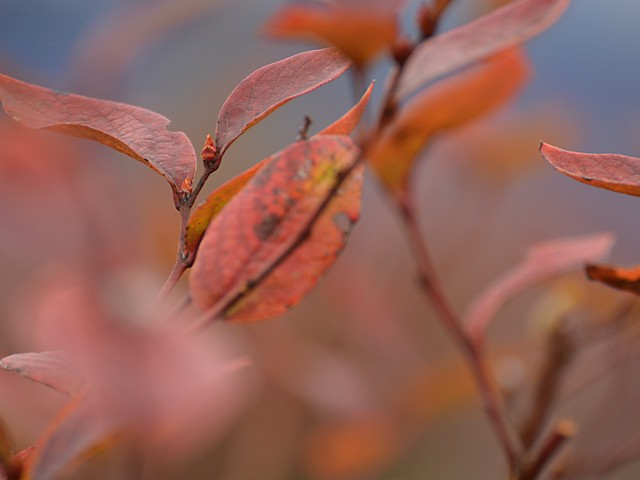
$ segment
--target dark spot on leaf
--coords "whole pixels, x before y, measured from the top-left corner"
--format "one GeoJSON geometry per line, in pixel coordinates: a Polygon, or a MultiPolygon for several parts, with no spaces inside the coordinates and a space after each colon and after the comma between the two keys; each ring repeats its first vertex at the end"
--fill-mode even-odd
{"type": "Polygon", "coordinates": [[[257,237],[261,240],[265,240],[269,237],[276,227],[280,221],[281,217],[273,214],[269,214],[258,224],[254,226],[254,231],[257,237]]]}

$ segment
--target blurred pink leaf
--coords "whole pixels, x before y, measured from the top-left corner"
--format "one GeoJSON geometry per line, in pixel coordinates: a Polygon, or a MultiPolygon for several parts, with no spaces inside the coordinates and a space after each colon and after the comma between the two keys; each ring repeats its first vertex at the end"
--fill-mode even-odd
{"type": "Polygon", "coordinates": [[[50,480],[58,477],[72,463],[98,449],[106,446],[115,440],[122,426],[110,418],[98,414],[94,403],[90,401],[84,395],[75,397],[55,418],[45,433],[39,440],[34,451],[30,452],[24,475],[31,480],[50,480]]]}
{"type": "MultiPolygon", "coordinates": [[[[31,466],[32,479],[51,478],[71,462],[109,444],[121,436],[142,452],[152,455],[158,465],[178,462],[198,451],[220,436],[244,404],[248,379],[238,371],[248,365],[248,361],[240,357],[231,338],[219,335],[189,337],[181,330],[128,324],[109,315],[86,281],[73,275],[58,275],[55,285],[45,290],[39,303],[37,328],[47,345],[64,350],[87,383],[86,393],[75,396],[71,403],[49,427],[38,443],[38,452],[31,466]]],[[[46,374],[51,377],[56,375],[47,368],[46,374]]]]}
{"type": "Polygon", "coordinates": [[[640,158],[614,154],[594,154],[575,152],[561,149],[545,143],[541,143],[540,150],[543,156],[556,170],[580,182],[613,191],[636,196],[640,196],[640,158]]]}
{"type": "Polygon", "coordinates": [[[138,107],[121,103],[56,92],[52,90],[20,81],[4,75],[0,75],[0,99],[6,112],[20,123],[30,128],[51,130],[95,141],[110,147],[147,165],[167,179],[176,193],[187,193],[191,191],[191,186],[196,166],[196,155],[190,140],[183,132],[168,131],[166,128],[170,121],[160,114],[138,107]]]}
{"type": "Polygon", "coordinates": [[[65,352],[57,351],[48,351],[50,352],[16,354],[3,358],[0,362],[0,366],[6,370],[15,372],[35,382],[40,383],[60,392],[72,396],[81,392],[86,382],[80,377],[75,369],[72,365],[69,357],[65,352]]]}
{"type": "Polygon", "coordinates": [[[465,314],[465,323],[473,338],[477,341],[482,341],[486,329],[499,309],[512,298],[527,289],[545,280],[580,267],[587,262],[596,261],[609,253],[615,238],[609,233],[593,235],[558,239],[539,244],[530,248],[523,262],[519,264],[490,284],[474,301],[465,314]]]}
{"type": "Polygon", "coordinates": [[[557,20],[569,4],[569,0],[514,0],[506,5],[469,23],[429,39],[418,46],[406,65],[397,93],[400,98],[406,97],[432,80],[512,46],[519,44],[538,34],[557,20]]]}
{"type": "Polygon", "coordinates": [[[215,144],[218,155],[222,155],[240,135],[274,111],[293,99],[310,92],[337,78],[349,68],[350,62],[335,49],[330,48],[304,52],[262,67],[257,70],[241,81],[229,96],[219,112],[215,135],[215,144]]]}

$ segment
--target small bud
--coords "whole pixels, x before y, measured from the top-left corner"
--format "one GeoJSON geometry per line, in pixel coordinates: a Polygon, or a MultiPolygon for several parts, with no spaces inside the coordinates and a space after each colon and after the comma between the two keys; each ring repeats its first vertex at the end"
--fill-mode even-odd
{"type": "Polygon", "coordinates": [[[395,61],[399,65],[403,65],[407,60],[413,51],[415,45],[411,41],[406,38],[398,38],[392,47],[391,53],[395,61]]]}
{"type": "Polygon", "coordinates": [[[217,170],[220,164],[220,159],[215,145],[211,136],[212,135],[207,134],[204,146],[202,150],[201,155],[202,160],[205,167],[214,171],[217,170]]]}
{"type": "Polygon", "coordinates": [[[420,6],[417,13],[417,19],[418,25],[422,38],[428,38],[432,36],[435,30],[437,22],[437,14],[432,7],[427,5],[423,3],[420,6]]]}

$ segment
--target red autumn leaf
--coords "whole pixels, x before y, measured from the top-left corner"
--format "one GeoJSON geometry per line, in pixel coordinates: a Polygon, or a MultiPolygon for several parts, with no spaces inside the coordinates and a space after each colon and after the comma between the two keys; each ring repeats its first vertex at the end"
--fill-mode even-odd
{"type": "Polygon", "coordinates": [[[196,166],[196,157],[194,149],[187,136],[182,132],[167,131],[166,127],[171,122],[160,114],[138,107],[121,103],[56,92],[52,90],[23,82],[4,75],[0,75],[0,100],[5,111],[20,123],[28,127],[55,131],[95,141],[101,143],[144,163],[167,179],[176,193],[187,193],[191,191],[191,186],[196,166]]]}
{"type": "Polygon", "coordinates": [[[594,154],[575,152],[561,149],[545,143],[541,143],[540,150],[543,156],[556,170],[580,182],[617,192],[636,196],[640,196],[640,158],[614,154],[594,154]]]}
{"type": "Polygon", "coordinates": [[[406,192],[409,177],[416,158],[425,145],[438,133],[461,126],[499,107],[513,96],[527,79],[529,71],[527,61],[519,50],[508,50],[491,58],[486,62],[454,76],[441,81],[432,87],[422,92],[404,108],[374,144],[368,156],[371,165],[386,186],[397,194],[406,192]]]}
{"type": "Polygon", "coordinates": [[[580,267],[585,263],[596,260],[608,254],[614,241],[613,235],[607,233],[594,235],[557,239],[537,245],[529,249],[524,261],[491,283],[476,299],[465,314],[465,320],[468,330],[477,341],[481,341],[487,327],[499,309],[512,298],[528,288],[550,278],[580,267]]]}
{"type": "Polygon", "coordinates": [[[521,43],[538,34],[557,20],[568,5],[570,0],[514,0],[508,4],[470,23],[431,38],[418,46],[406,65],[398,90],[398,97],[404,98],[432,80],[503,50],[521,43]]]}
{"type": "MultiPolygon", "coordinates": [[[[211,222],[227,204],[246,184],[256,173],[261,168],[272,160],[274,156],[270,156],[227,182],[209,195],[206,200],[195,208],[189,220],[186,230],[185,243],[187,258],[194,256],[206,229],[211,222]]],[[[320,131],[317,135],[348,135],[355,129],[366,109],[373,87],[373,81],[357,104],[346,113],[342,117],[320,131]]]]}
{"type": "Polygon", "coordinates": [[[397,37],[398,31],[396,10],[398,2],[361,2],[351,0],[328,4],[287,4],[280,8],[268,22],[265,28],[267,34],[275,37],[301,39],[316,41],[335,47],[357,64],[361,66],[376,57],[382,50],[391,46],[397,37]]]}
{"type": "Polygon", "coordinates": [[[628,268],[604,265],[588,265],[586,269],[587,275],[591,280],[595,280],[601,282],[619,290],[627,291],[640,296],[640,266],[636,266],[628,268]]]}
{"type": "Polygon", "coordinates": [[[72,365],[70,360],[64,352],[56,351],[38,353],[28,353],[16,354],[3,358],[0,362],[0,366],[6,370],[15,372],[33,381],[47,386],[58,391],[72,396],[81,392],[85,384],[85,382],[75,370],[72,365]]]}
{"type": "Polygon", "coordinates": [[[310,92],[337,78],[349,68],[350,62],[334,49],[321,49],[301,53],[262,67],[257,70],[240,82],[226,100],[219,112],[215,135],[215,144],[219,158],[240,135],[274,111],[293,99],[310,92]]]}
{"type": "Polygon", "coordinates": [[[234,198],[207,229],[199,249],[190,278],[190,289],[192,300],[197,307],[206,310],[217,304],[221,313],[237,300],[240,295],[246,293],[260,282],[296,247],[334,191],[343,172],[352,168],[357,158],[355,147],[348,137],[324,135],[297,142],[275,155],[273,160],[258,172],[234,198]]]}
{"type": "Polygon", "coordinates": [[[224,314],[224,318],[235,321],[257,321],[280,315],[297,304],[315,286],[322,276],[333,264],[344,247],[352,227],[359,218],[364,166],[359,166],[348,177],[314,224],[308,237],[266,278],[224,314]]]}

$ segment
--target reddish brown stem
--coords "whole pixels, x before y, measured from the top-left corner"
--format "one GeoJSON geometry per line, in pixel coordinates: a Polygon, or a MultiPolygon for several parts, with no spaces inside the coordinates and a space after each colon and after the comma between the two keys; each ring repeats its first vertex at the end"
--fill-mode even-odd
{"type": "Polygon", "coordinates": [[[552,332],[549,339],[546,358],[543,368],[541,369],[534,396],[534,402],[531,411],[523,424],[521,431],[521,439],[526,448],[530,448],[538,439],[540,433],[544,427],[557,396],[561,382],[573,355],[573,347],[567,331],[565,323],[561,321],[552,332]]]}
{"type": "Polygon", "coordinates": [[[524,470],[518,480],[534,480],[538,478],[548,464],[566,443],[570,439],[576,434],[576,427],[574,423],[568,420],[564,420],[557,423],[554,428],[542,444],[538,453],[533,460],[524,470]]]}
{"type": "Polygon", "coordinates": [[[473,342],[467,334],[460,320],[444,294],[434,270],[425,240],[417,222],[413,205],[407,197],[398,201],[400,212],[405,224],[407,234],[417,262],[422,287],[425,294],[429,299],[439,315],[444,326],[467,358],[470,369],[481,395],[483,406],[507,460],[512,473],[519,470],[519,464],[522,457],[522,448],[507,420],[506,414],[501,394],[492,373],[482,347],[473,342]]]}
{"type": "Polygon", "coordinates": [[[156,298],[156,304],[159,304],[164,301],[175,286],[188,266],[185,262],[184,250],[185,248],[185,235],[192,205],[184,204],[180,206],[180,229],[178,247],[175,261],[172,270],[156,298]]]}

